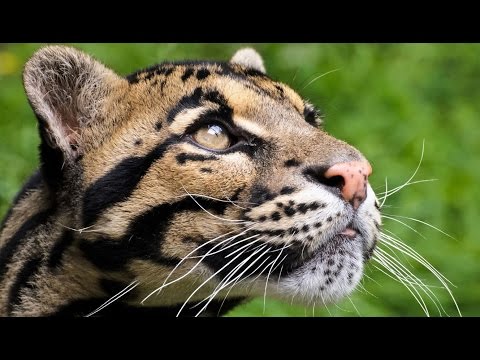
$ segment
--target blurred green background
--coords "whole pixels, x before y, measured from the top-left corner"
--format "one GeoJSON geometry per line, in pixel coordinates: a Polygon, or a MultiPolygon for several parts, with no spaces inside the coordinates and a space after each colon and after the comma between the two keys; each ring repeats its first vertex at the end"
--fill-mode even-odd
{"type": "MultiPolygon", "coordinates": [[[[394,221],[384,219],[384,227],[397,235],[421,254],[457,286],[452,289],[463,315],[480,316],[480,243],[478,236],[480,229],[479,207],[480,197],[480,45],[474,44],[72,44],[97,58],[120,74],[126,75],[136,70],[165,60],[186,59],[211,59],[226,60],[239,48],[246,45],[255,47],[263,56],[270,76],[291,86],[323,111],[327,130],[334,135],[351,143],[365,154],[375,170],[370,182],[376,191],[383,192],[386,176],[390,188],[403,184],[415,170],[420,158],[423,139],[425,143],[424,160],[414,180],[433,179],[437,181],[409,186],[387,199],[384,212],[418,219],[436,226],[451,235],[452,239],[418,222],[401,219],[424,237],[394,221]]],[[[23,91],[21,73],[23,64],[41,44],[2,44],[0,50],[0,216],[5,214],[13,197],[38,164],[36,123],[23,91]]],[[[350,298],[326,308],[299,307],[268,299],[264,310],[263,299],[257,299],[232,311],[230,316],[424,316],[423,311],[407,289],[375,268],[372,263],[367,268],[362,290],[356,291],[350,298]]],[[[433,275],[417,264],[398,256],[420,279],[433,286],[441,285],[433,275]]],[[[444,289],[432,287],[448,315],[457,316],[454,304],[444,289]]],[[[440,316],[433,302],[423,295],[431,315],[440,316]]]]}

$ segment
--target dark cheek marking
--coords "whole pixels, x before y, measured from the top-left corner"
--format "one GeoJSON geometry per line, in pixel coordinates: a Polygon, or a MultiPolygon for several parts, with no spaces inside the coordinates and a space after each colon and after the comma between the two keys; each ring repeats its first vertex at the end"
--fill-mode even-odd
{"type": "Polygon", "coordinates": [[[279,212],[275,212],[271,215],[271,219],[275,221],[277,221],[281,219],[281,216],[279,212]]]}
{"type": "Polygon", "coordinates": [[[274,198],[275,198],[275,194],[269,191],[267,188],[263,186],[255,185],[252,189],[250,198],[250,202],[254,203],[258,205],[259,205],[265,202],[274,198]]]}
{"type": "Polygon", "coordinates": [[[288,216],[290,217],[294,215],[296,212],[294,208],[290,206],[286,206],[284,209],[284,213],[288,216]]]}
{"type": "Polygon", "coordinates": [[[61,265],[63,255],[74,241],[73,234],[72,230],[67,230],[63,235],[60,240],[57,241],[51,250],[47,263],[47,266],[51,269],[55,268],[61,265]]]}
{"type": "Polygon", "coordinates": [[[83,201],[83,220],[85,226],[91,225],[101,214],[106,209],[119,202],[126,200],[132,193],[138,184],[154,162],[162,158],[169,146],[177,141],[178,137],[174,136],[169,138],[155,148],[148,154],[142,157],[133,157],[127,158],[118,163],[114,168],[86,189],[83,201]]]}
{"type": "Polygon", "coordinates": [[[155,128],[156,131],[160,131],[162,129],[163,125],[161,121],[158,121],[157,123],[156,121],[155,128]]]}
{"type": "Polygon", "coordinates": [[[274,199],[276,197],[275,194],[271,193],[267,193],[269,194],[266,194],[265,199],[266,200],[268,201],[274,199]]]}
{"type": "Polygon", "coordinates": [[[280,192],[281,195],[285,195],[293,193],[296,190],[292,187],[286,186],[287,187],[283,187],[280,192]]]}
{"type": "Polygon", "coordinates": [[[285,230],[280,230],[281,229],[277,230],[272,230],[260,231],[260,233],[265,234],[266,234],[272,237],[276,237],[283,236],[285,232],[285,230]]]}
{"type": "Polygon", "coordinates": [[[202,168],[199,170],[203,173],[212,173],[212,169],[208,168],[202,168]]]}
{"type": "Polygon", "coordinates": [[[300,162],[295,159],[289,159],[284,162],[284,166],[287,167],[296,167],[302,164],[300,163],[302,162],[300,162]]]}
{"type": "Polygon", "coordinates": [[[239,198],[240,194],[245,188],[245,186],[241,186],[241,187],[236,189],[235,193],[231,196],[230,200],[233,201],[237,201],[239,198]]]}
{"type": "Polygon", "coordinates": [[[328,217],[327,220],[329,222],[331,222],[333,220],[332,217],[328,217]]]}
{"type": "Polygon", "coordinates": [[[219,215],[223,215],[229,203],[216,201],[209,199],[197,199],[194,201],[190,198],[186,198],[175,203],[158,205],[133,219],[126,232],[126,234],[122,239],[116,240],[99,237],[94,241],[84,240],[80,241],[79,247],[86,258],[88,260],[100,269],[112,271],[122,270],[131,259],[146,259],[167,266],[175,266],[181,259],[167,256],[161,253],[161,246],[164,239],[164,235],[175,216],[180,213],[186,211],[191,211],[200,212],[204,209],[219,215]]]}
{"type": "Polygon", "coordinates": [[[303,203],[297,205],[297,209],[300,213],[304,214],[308,211],[309,207],[307,204],[303,203]]]}
{"type": "Polygon", "coordinates": [[[135,146],[139,146],[142,145],[143,141],[141,139],[137,139],[134,143],[135,146]]]}
{"type": "Polygon", "coordinates": [[[218,160],[217,157],[212,155],[208,156],[197,154],[193,154],[181,153],[175,156],[178,164],[183,165],[188,161],[201,161],[214,160],[218,160]]]}
{"type": "Polygon", "coordinates": [[[286,231],[291,235],[293,235],[298,233],[299,231],[299,229],[295,227],[291,227],[293,228],[290,228],[286,231]]]}
{"type": "Polygon", "coordinates": [[[309,206],[308,204],[308,209],[312,211],[316,210],[321,206],[316,202],[312,202],[309,206]]]}

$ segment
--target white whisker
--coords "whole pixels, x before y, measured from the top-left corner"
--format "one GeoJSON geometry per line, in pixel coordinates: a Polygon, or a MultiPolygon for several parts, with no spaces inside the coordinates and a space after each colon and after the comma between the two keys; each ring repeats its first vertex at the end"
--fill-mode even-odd
{"type": "Polygon", "coordinates": [[[422,291],[430,298],[441,315],[442,311],[448,315],[443,308],[437,297],[430,288],[426,285],[417,277],[402,264],[390,254],[384,250],[378,247],[378,251],[383,254],[384,259],[389,261],[390,266],[395,269],[402,274],[404,280],[413,286],[419,286],[422,291]],[[438,307],[437,302],[439,303],[440,307],[438,307]]]}
{"type": "Polygon", "coordinates": [[[397,280],[404,285],[404,286],[411,294],[420,306],[426,315],[427,316],[429,316],[428,307],[427,309],[426,305],[417,290],[413,287],[413,290],[418,294],[418,298],[415,294],[410,287],[410,285],[406,283],[399,277],[397,273],[390,268],[385,262],[376,257],[371,258],[376,261],[386,269],[396,276],[397,278],[394,277],[375,265],[372,266],[374,267],[383,273],[387,276],[395,280],[397,280]]]}
{"type": "Polygon", "coordinates": [[[324,73],[316,77],[306,84],[302,89],[303,90],[310,85],[319,79],[327,75],[338,71],[342,69],[341,68],[337,68],[324,73]]]}
{"type": "Polygon", "coordinates": [[[269,249],[267,249],[254,260],[238,275],[232,280],[230,280],[237,272],[243,265],[247,264],[253,256],[265,249],[269,244],[264,244],[262,248],[259,249],[241,262],[233,268],[228,275],[221,281],[210,295],[205,299],[202,302],[209,298],[209,300],[204,306],[196,315],[197,316],[204,311],[210,302],[214,299],[217,294],[232,283],[233,284],[228,291],[223,300],[222,305],[232,289],[238,282],[238,281],[246,271],[258,261],[261,257],[267,253],[269,249]]]}
{"type": "MultiPolygon", "coordinates": [[[[240,256],[242,255],[242,252],[238,254],[232,259],[224,265],[218,270],[204,281],[201,285],[196,288],[185,301],[177,313],[176,317],[178,317],[186,305],[193,296],[207,283],[223,270],[240,256]]],[[[240,248],[241,249],[252,245],[252,243],[248,243],[240,248]]]]}
{"type": "Polygon", "coordinates": [[[414,228],[395,218],[385,215],[382,214],[381,216],[384,218],[397,222],[403,225],[414,232],[420,236],[424,239],[426,240],[426,237],[422,234],[416,230],[414,228]]]}
{"type": "Polygon", "coordinates": [[[282,249],[278,255],[275,259],[267,276],[266,279],[264,291],[264,299],[263,306],[264,304],[263,310],[263,314],[265,313],[266,305],[266,295],[268,283],[269,278],[273,270],[273,268],[276,262],[280,257],[282,253],[287,246],[287,245],[291,246],[286,242],[282,249]]]}
{"type": "Polygon", "coordinates": [[[454,240],[456,240],[456,239],[447,233],[436,227],[430,224],[425,222],[418,219],[413,218],[409,217],[391,214],[384,214],[392,217],[396,217],[404,219],[406,219],[420,223],[434,229],[439,232],[449,237],[454,240]]]}
{"type": "MultiPolygon", "coordinates": [[[[386,198],[401,190],[406,186],[408,186],[413,179],[416,175],[422,163],[424,155],[425,144],[425,140],[423,140],[422,145],[422,149],[419,163],[418,163],[417,167],[414,172],[411,176],[404,184],[399,186],[394,189],[390,190],[390,192],[387,191],[385,194],[385,199],[386,198]]],[[[382,206],[385,200],[383,201],[382,206]]]]}
{"type": "Polygon", "coordinates": [[[244,220],[242,220],[228,219],[217,216],[218,215],[213,214],[204,208],[192,195],[187,191],[183,185],[182,186],[182,187],[184,190],[197,205],[205,212],[215,218],[220,220],[228,222],[239,223],[244,222],[244,220]]]}
{"type": "Polygon", "coordinates": [[[110,298],[96,309],[85,316],[85,317],[89,317],[94,315],[108,306],[112,303],[119,299],[132,290],[137,286],[138,286],[139,282],[136,280],[132,282],[119,292],[110,298]]]}
{"type": "MultiPolygon", "coordinates": [[[[144,298],[141,302],[142,304],[149,298],[156,293],[159,294],[162,289],[186,277],[200,264],[203,259],[203,257],[185,274],[178,278],[168,283],[167,282],[171,276],[182,263],[187,260],[189,256],[197,251],[201,248],[223,237],[234,233],[234,230],[229,232],[221,235],[202,244],[194,249],[178,262],[178,263],[169,274],[166,278],[161,286],[153,291],[144,298]]],[[[251,229],[247,229],[242,232],[238,234],[228,238],[222,241],[217,244],[204,255],[206,255],[213,250],[227,241],[231,241],[237,237],[245,233],[251,229]]]]}

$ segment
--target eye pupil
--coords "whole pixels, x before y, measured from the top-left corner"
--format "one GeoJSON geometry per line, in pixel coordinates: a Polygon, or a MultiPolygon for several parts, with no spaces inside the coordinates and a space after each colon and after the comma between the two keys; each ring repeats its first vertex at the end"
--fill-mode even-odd
{"type": "Polygon", "coordinates": [[[225,150],[234,144],[232,142],[232,137],[226,128],[220,124],[216,123],[211,123],[206,125],[205,125],[197,130],[192,134],[192,139],[198,144],[209,149],[216,150],[225,150]]]}

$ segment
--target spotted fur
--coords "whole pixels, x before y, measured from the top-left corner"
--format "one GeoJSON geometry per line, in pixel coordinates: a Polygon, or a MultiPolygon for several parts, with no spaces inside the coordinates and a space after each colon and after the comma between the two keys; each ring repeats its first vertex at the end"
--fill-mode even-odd
{"type": "Polygon", "coordinates": [[[19,193],[1,227],[0,240],[0,316],[88,315],[114,296],[115,301],[99,311],[95,315],[178,315],[218,315],[253,296],[264,295],[305,303],[325,303],[338,300],[352,291],[360,280],[364,263],[372,252],[379,233],[380,218],[374,193],[368,184],[366,199],[357,210],[340,196],[341,186],[323,180],[324,171],[336,163],[365,160],[360,151],[322,131],[316,110],[289,87],[268,77],[261,57],[252,49],[242,49],[228,62],[189,61],[156,65],[123,78],[89,56],[72,48],[51,45],[40,50],[26,63],[23,80],[29,101],[38,120],[41,140],[39,169],[19,193]],[[222,152],[209,150],[193,141],[191,135],[200,125],[218,121],[242,140],[222,152]],[[353,238],[340,234],[349,225],[359,233],[353,238]]]}

